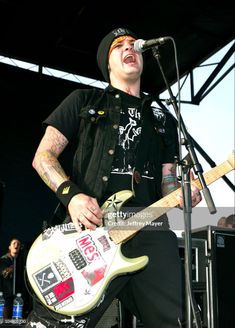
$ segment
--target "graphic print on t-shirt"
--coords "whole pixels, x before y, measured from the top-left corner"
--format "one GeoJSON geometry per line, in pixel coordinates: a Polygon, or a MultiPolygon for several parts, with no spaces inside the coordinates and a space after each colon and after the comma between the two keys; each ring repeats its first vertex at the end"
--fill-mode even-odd
{"type": "MultiPolygon", "coordinates": [[[[156,199],[156,190],[153,165],[149,158],[145,158],[145,162],[141,172],[136,171],[137,174],[140,174],[140,178],[136,179],[136,174],[133,177],[133,172],[136,165],[136,160],[137,148],[140,153],[144,152],[144,149],[138,149],[141,137],[142,128],[141,109],[140,111],[141,104],[129,104],[123,108],[120,114],[119,135],[118,142],[115,151],[111,173],[104,198],[105,199],[118,191],[126,189],[134,190],[136,196],[127,204],[135,207],[139,205],[143,206],[143,203],[146,207],[156,199]]],[[[149,108],[153,113],[154,127],[159,134],[164,134],[166,117],[164,113],[159,109],[153,106],[149,108]]],[[[149,140],[149,143],[144,146],[148,147],[152,140],[149,140]]]]}
{"type": "Polygon", "coordinates": [[[156,130],[158,134],[164,134],[165,132],[166,114],[159,108],[154,106],[150,106],[152,107],[152,111],[154,116],[155,124],[155,130],[156,130]]]}
{"type": "MultiPolygon", "coordinates": [[[[133,170],[135,166],[135,160],[137,148],[138,144],[140,140],[141,128],[141,114],[138,106],[134,107],[129,106],[121,112],[120,124],[119,129],[119,137],[118,142],[115,153],[115,157],[112,168],[112,173],[132,174],[133,170]]],[[[155,123],[155,128],[158,134],[165,134],[165,126],[166,116],[161,109],[157,107],[152,105],[151,107],[155,123]]],[[[145,169],[143,173],[144,176],[149,177],[149,172],[148,163],[145,163],[145,169]]]]}
{"type": "Polygon", "coordinates": [[[136,128],[137,124],[136,121],[131,118],[129,118],[129,123],[124,127],[125,126],[120,126],[119,129],[119,145],[124,149],[129,149],[130,147],[130,143],[134,141],[134,138],[140,134],[141,128],[139,127],[136,128]]]}
{"type": "Polygon", "coordinates": [[[140,112],[138,108],[128,107],[126,111],[121,111],[121,116],[119,130],[119,136],[118,143],[116,147],[115,157],[112,169],[112,173],[117,173],[132,174],[132,171],[135,164],[135,158],[137,146],[139,142],[141,130],[140,121],[140,112]]]}

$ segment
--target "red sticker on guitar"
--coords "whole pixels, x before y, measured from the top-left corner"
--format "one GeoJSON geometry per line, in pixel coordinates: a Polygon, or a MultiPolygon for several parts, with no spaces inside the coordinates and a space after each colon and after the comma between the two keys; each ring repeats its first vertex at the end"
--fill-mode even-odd
{"type": "Polygon", "coordinates": [[[68,297],[74,293],[74,285],[72,277],[70,277],[70,278],[62,282],[57,285],[52,289],[56,297],[59,302],[63,300],[68,297]]]}
{"type": "Polygon", "coordinates": [[[106,267],[105,263],[103,266],[98,267],[94,269],[92,268],[91,270],[88,265],[88,270],[84,270],[83,269],[82,274],[87,281],[90,285],[91,286],[95,285],[97,283],[104,278],[105,271],[106,267]]]}

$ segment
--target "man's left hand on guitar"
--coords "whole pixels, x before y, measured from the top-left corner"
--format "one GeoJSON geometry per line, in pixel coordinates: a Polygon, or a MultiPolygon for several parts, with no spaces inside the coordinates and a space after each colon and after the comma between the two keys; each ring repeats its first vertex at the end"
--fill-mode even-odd
{"type": "MultiPolygon", "coordinates": [[[[201,202],[202,198],[200,191],[193,183],[194,177],[194,175],[192,171],[190,171],[191,189],[191,195],[192,207],[194,207],[199,203],[201,202]]],[[[184,201],[182,193],[182,189],[181,189],[177,197],[178,201],[178,208],[183,209],[184,203],[184,201]]]]}

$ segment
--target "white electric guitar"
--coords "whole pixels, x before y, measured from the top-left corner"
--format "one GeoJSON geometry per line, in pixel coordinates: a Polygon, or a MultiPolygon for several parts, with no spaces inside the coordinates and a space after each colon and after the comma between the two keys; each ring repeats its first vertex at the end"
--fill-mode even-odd
{"type": "MultiPolygon", "coordinates": [[[[33,290],[44,305],[53,311],[66,315],[80,315],[88,312],[98,305],[107,287],[115,277],[142,269],[148,264],[148,257],[126,258],[121,252],[121,244],[132,237],[142,228],[178,205],[177,196],[179,190],[175,191],[125,220],[118,220],[114,218],[125,202],[134,195],[130,190],[123,190],[111,196],[102,206],[105,211],[105,226],[97,228],[94,232],[87,229],[78,234],[72,223],[58,225],[47,229],[37,237],[30,249],[27,257],[26,268],[28,279],[33,290]]],[[[210,184],[234,169],[235,165],[234,153],[231,153],[225,162],[209,170],[204,176],[206,183],[210,184]]],[[[201,185],[198,178],[192,182],[201,190],[201,185]]]]}

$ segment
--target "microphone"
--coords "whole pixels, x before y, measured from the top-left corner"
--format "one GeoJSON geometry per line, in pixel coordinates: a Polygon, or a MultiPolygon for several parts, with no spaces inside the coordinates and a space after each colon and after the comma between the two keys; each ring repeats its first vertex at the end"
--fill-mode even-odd
{"type": "Polygon", "coordinates": [[[165,43],[166,43],[166,41],[170,40],[170,37],[159,37],[161,38],[147,40],[139,39],[134,42],[134,50],[138,52],[143,52],[148,49],[161,45],[165,43]]]}

